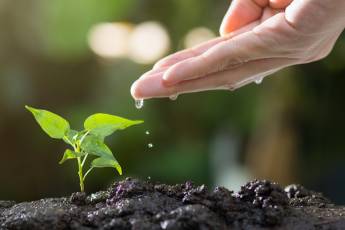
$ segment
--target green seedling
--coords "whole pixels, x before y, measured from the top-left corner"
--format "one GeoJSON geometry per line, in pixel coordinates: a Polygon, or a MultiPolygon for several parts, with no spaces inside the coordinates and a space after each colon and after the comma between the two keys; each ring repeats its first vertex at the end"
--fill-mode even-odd
{"type": "Polygon", "coordinates": [[[68,160],[72,160],[73,159],[77,161],[79,181],[80,181],[80,188],[83,193],[84,191],[84,183],[86,178],[93,169],[96,168],[112,167],[116,169],[121,176],[122,174],[122,169],[120,165],[109,148],[104,142],[105,137],[109,136],[118,130],[122,130],[131,126],[143,123],[143,121],[137,120],[134,121],[108,114],[99,113],[92,115],[85,120],[84,125],[84,130],[78,131],[71,129],[68,121],[58,115],[46,110],[37,109],[27,106],[25,106],[33,115],[40,126],[51,138],[63,140],[66,143],[72,146],[72,149],[66,149],[59,164],[62,164],[68,160]],[[83,170],[87,159],[90,155],[94,157],[88,170],[84,174],[83,170]]]}

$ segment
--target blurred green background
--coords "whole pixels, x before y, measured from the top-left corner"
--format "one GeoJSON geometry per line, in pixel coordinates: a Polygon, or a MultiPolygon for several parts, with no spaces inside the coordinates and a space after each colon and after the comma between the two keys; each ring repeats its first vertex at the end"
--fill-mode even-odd
{"type": "Polygon", "coordinates": [[[252,84],[234,92],[227,91],[207,92],[180,96],[175,102],[168,99],[157,99],[146,101],[143,109],[137,110],[129,92],[131,83],[151,67],[156,60],[167,54],[216,36],[221,21],[230,1],[198,0],[49,0],[0,0],[0,200],[30,200],[54,196],[64,196],[79,190],[75,162],[68,162],[61,166],[57,164],[66,146],[60,141],[53,140],[43,133],[28,112],[23,109],[25,104],[53,111],[68,119],[75,129],[81,128],[85,117],[96,112],[110,113],[133,119],[144,119],[146,124],[115,133],[107,142],[124,169],[124,175],[120,177],[111,169],[97,169],[89,175],[85,188],[90,192],[105,188],[113,181],[130,176],[170,183],[175,183],[190,180],[212,186],[223,185],[236,190],[243,183],[253,178],[264,178],[273,180],[285,185],[292,183],[301,183],[310,188],[322,191],[334,201],[345,204],[345,133],[345,103],[345,41],[344,36],[339,40],[334,50],[328,58],[320,62],[286,69],[268,78],[260,85],[252,84]],[[153,148],[148,147],[149,142],[153,144],[153,148]]]}

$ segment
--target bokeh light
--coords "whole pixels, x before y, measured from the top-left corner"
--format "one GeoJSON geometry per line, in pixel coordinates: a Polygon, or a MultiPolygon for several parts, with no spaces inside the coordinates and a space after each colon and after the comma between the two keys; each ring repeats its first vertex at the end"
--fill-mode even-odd
{"type": "Polygon", "coordinates": [[[156,61],[160,58],[164,56],[169,50],[170,44],[170,39],[168,34],[164,27],[160,23],[156,22],[145,22],[136,26],[132,34],[131,35],[129,47],[129,55],[132,60],[138,63],[143,64],[150,64],[156,61]]]}
{"type": "Polygon", "coordinates": [[[189,31],[185,37],[184,41],[184,45],[186,48],[190,48],[195,46],[201,43],[209,40],[216,37],[216,36],[213,31],[205,27],[198,27],[189,31]]]}
{"type": "Polygon", "coordinates": [[[119,23],[101,23],[94,26],[90,30],[88,39],[89,45],[93,52],[94,52],[101,57],[106,58],[122,58],[127,57],[128,51],[128,43],[129,39],[132,29],[132,25],[128,23],[123,23],[117,22],[119,23]]]}

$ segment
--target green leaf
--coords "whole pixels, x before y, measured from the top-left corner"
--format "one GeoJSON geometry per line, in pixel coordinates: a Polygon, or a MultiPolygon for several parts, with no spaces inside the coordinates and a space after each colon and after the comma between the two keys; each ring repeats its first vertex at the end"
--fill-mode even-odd
{"type": "Polygon", "coordinates": [[[46,110],[37,109],[27,106],[24,107],[29,110],[33,115],[36,120],[40,126],[51,138],[60,139],[64,137],[66,133],[70,130],[70,126],[68,122],[63,118],[58,115],[46,110]]]}
{"type": "Polygon", "coordinates": [[[105,137],[109,135],[110,135],[117,130],[122,130],[133,125],[139,124],[144,122],[140,120],[130,120],[120,117],[108,114],[98,113],[93,115],[92,115],[85,120],[84,124],[84,128],[89,131],[93,134],[104,138],[105,137]]]}
{"type": "Polygon", "coordinates": [[[75,159],[82,156],[86,155],[87,154],[82,152],[78,153],[73,151],[69,149],[66,149],[64,153],[63,157],[60,161],[59,164],[63,164],[66,161],[71,159],[75,159]]]}
{"type": "Polygon", "coordinates": [[[81,145],[81,148],[84,152],[104,158],[113,160],[115,159],[111,151],[103,141],[103,140],[98,137],[99,136],[91,135],[87,135],[81,145]]]}
{"type": "Polygon", "coordinates": [[[93,159],[92,164],[91,162],[92,167],[98,168],[111,167],[116,168],[116,169],[121,176],[122,174],[122,169],[120,165],[116,160],[117,159],[108,159],[102,158],[98,158],[94,160],[93,159]]]}

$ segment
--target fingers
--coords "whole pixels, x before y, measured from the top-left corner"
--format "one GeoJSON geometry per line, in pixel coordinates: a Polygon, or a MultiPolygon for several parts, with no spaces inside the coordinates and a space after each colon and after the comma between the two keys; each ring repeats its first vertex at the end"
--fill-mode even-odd
{"type": "Polygon", "coordinates": [[[269,19],[275,15],[279,13],[281,13],[282,10],[279,9],[265,8],[263,11],[262,15],[260,19],[260,21],[261,23],[268,19],[269,19]]]}
{"type": "Polygon", "coordinates": [[[264,9],[269,7],[273,9],[279,10],[280,9],[284,9],[290,5],[293,0],[233,0],[232,4],[224,17],[220,29],[220,33],[222,37],[229,33],[237,30],[250,23],[260,19],[262,17],[264,9]]]}
{"type": "Polygon", "coordinates": [[[253,60],[271,57],[272,54],[269,49],[265,47],[255,33],[251,32],[247,32],[234,38],[220,43],[210,49],[206,52],[198,56],[184,60],[172,66],[164,72],[162,77],[166,85],[173,85],[183,81],[189,80],[202,77],[212,73],[227,70],[240,65],[251,60],[253,60]]]}
{"type": "Polygon", "coordinates": [[[263,59],[249,62],[242,65],[242,66],[235,69],[225,71],[211,74],[203,78],[201,78],[185,81],[171,87],[167,87],[163,82],[160,74],[150,75],[144,78],[142,78],[133,84],[131,91],[133,97],[137,99],[139,98],[144,99],[155,97],[166,97],[186,93],[217,89],[234,89],[254,81],[256,77],[263,77],[269,75],[271,71],[295,64],[296,60],[285,58],[276,58],[272,59],[263,59]],[[243,80],[248,79],[247,82],[243,80]]]}
{"type": "Polygon", "coordinates": [[[222,23],[220,27],[220,33],[222,37],[229,33],[237,30],[248,24],[257,20],[261,17],[263,8],[268,5],[268,0],[233,0],[232,4],[227,12],[224,17],[222,23]]]}
{"type": "Polygon", "coordinates": [[[201,44],[199,46],[181,51],[168,56],[163,59],[162,59],[154,65],[153,69],[157,69],[167,67],[165,66],[170,66],[182,60],[196,56],[197,56],[206,51],[210,48],[219,43],[227,39],[226,38],[220,37],[219,37],[217,38],[216,38],[201,44]]]}
{"type": "Polygon", "coordinates": [[[225,37],[219,37],[206,42],[199,45],[195,47],[181,51],[178,52],[170,55],[162,59],[155,64],[153,68],[155,70],[162,68],[165,68],[173,65],[183,60],[194,57],[200,55],[221,42],[228,40],[241,34],[250,31],[260,23],[259,21],[255,21],[233,32],[232,32],[225,37]]]}
{"type": "Polygon", "coordinates": [[[177,95],[187,93],[196,92],[219,89],[235,90],[248,84],[253,82],[259,78],[261,79],[276,71],[281,68],[294,64],[295,60],[284,58],[280,58],[276,59],[263,59],[249,62],[238,68],[210,75],[204,78],[197,79],[181,83],[174,88],[173,92],[170,91],[170,95],[177,95]]]}
{"type": "Polygon", "coordinates": [[[166,87],[163,83],[162,79],[162,75],[159,72],[158,74],[144,75],[132,84],[131,89],[131,94],[134,99],[146,99],[156,97],[161,97],[162,92],[165,92],[166,95],[170,95],[170,90],[172,93],[172,88],[166,87]]]}

